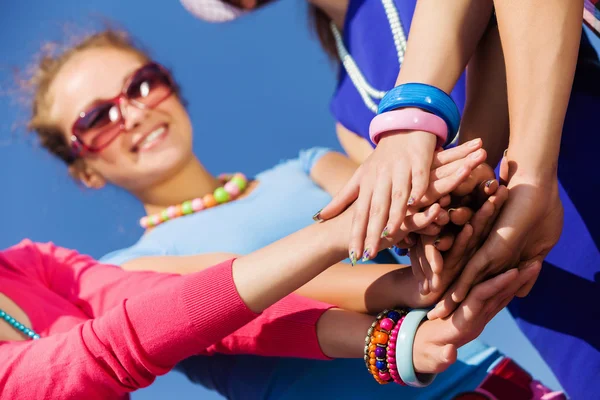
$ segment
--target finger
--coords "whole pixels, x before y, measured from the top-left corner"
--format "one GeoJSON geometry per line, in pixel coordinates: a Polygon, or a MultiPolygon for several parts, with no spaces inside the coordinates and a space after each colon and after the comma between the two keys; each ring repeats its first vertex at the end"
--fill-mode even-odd
{"type": "Polygon", "coordinates": [[[434,243],[433,243],[437,250],[443,252],[450,250],[453,245],[455,239],[455,235],[450,232],[443,232],[442,234],[438,236],[434,243]]]}
{"type": "Polygon", "coordinates": [[[433,223],[433,222],[438,215],[441,210],[439,204],[435,203],[422,212],[407,216],[400,230],[408,234],[408,233],[423,229],[433,223]]]}
{"type": "Polygon", "coordinates": [[[353,265],[355,264],[356,260],[361,258],[363,251],[363,245],[367,227],[373,189],[371,182],[368,179],[367,182],[362,182],[359,196],[355,204],[354,213],[352,223],[349,247],[349,257],[353,265]]]}
{"type": "Polygon", "coordinates": [[[466,179],[468,179],[471,169],[467,166],[463,166],[453,174],[448,176],[431,182],[425,194],[421,198],[418,204],[421,206],[425,206],[437,201],[442,197],[452,192],[466,179]]]}
{"type": "Polygon", "coordinates": [[[446,293],[440,301],[436,305],[433,309],[428,312],[427,316],[429,320],[433,320],[439,318],[445,318],[450,315],[455,311],[458,306],[458,304],[453,301],[450,294],[454,289],[454,284],[446,293]]]}
{"type": "Polygon", "coordinates": [[[363,262],[371,259],[378,253],[379,247],[380,239],[389,235],[389,229],[386,224],[388,220],[391,201],[390,199],[392,188],[391,173],[386,170],[380,170],[376,178],[375,186],[371,201],[370,210],[363,255],[363,262]]]}
{"type": "Polygon", "coordinates": [[[501,299],[497,299],[490,311],[491,317],[495,315],[508,305],[522,287],[526,286],[531,280],[535,280],[541,271],[542,261],[535,261],[525,267],[521,267],[518,269],[513,269],[518,271],[518,275],[511,283],[509,287],[498,296],[501,299]]]}
{"type": "Polygon", "coordinates": [[[476,244],[480,242],[482,238],[482,233],[487,226],[495,212],[494,201],[496,198],[495,196],[491,196],[471,218],[470,222],[473,227],[473,234],[471,240],[470,247],[476,247],[476,244]]]}
{"type": "Polygon", "coordinates": [[[435,224],[442,226],[446,225],[450,222],[450,218],[448,213],[446,210],[442,209],[438,215],[435,220],[435,224]]]}
{"type": "Polygon", "coordinates": [[[442,179],[450,176],[455,174],[460,168],[465,167],[468,169],[472,170],[484,162],[487,156],[487,152],[483,149],[479,149],[470,154],[466,157],[441,166],[434,169],[430,172],[430,180],[432,181],[442,179]]]}
{"type": "MultiPolygon", "coordinates": [[[[437,292],[440,288],[440,275],[443,270],[443,258],[441,252],[437,248],[434,243],[439,239],[433,237],[432,240],[425,241],[423,249],[424,256],[431,271],[431,276],[428,283],[429,289],[432,292],[437,292]]],[[[427,275],[427,270],[424,274],[427,275]]]]}
{"type": "Polygon", "coordinates": [[[412,187],[410,196],[408,201],[408,205],[412,205],[420,201],[427,191],[429,184],[429,176],[432,163],[433,153],[427,152],[423,154],[413,154],[411,173],[411,185],[412,187]]]}
{"type": "Polygon", "coordinates": [[[475,139],[450,149],[435,153],[432,164],[432,168],[437,168],[441,166],[463,158],[464,158],[477,149],[481,148],[482,144],[482,140],[479,138],[475,139]]]}
{"type": "Polygon", "coordinates": [[[451,197],[450,195],[446,195],[442,197],[441,197],[438,202],[439,203],[441,207],[448,207],[451,203],[451,197]]]}
{"type": "Polygon", "coordinates": [[[409,184],[409,177],[408,170],[402,167],[398,167],[393,171],[392,176],[391,203],[389,209],[389,215],[387,223],[388,234],[392,236],[399,230],[402,225],[407,214],[409,193],[410,189],[409,184]]]}
{"type": "Polygon", "coordinates": [[[422,293],[423,289],[423,282],[425,278],[418,254],[417,248],[421,245],[419,240],[416,245],[413,247],[409,253],[409,255],[411,262],[411,267],[413,274],[415,278],[419,283],[419,292],[422,293]]]}
{"type": "Polygon", "coordinates": [[[507,157],[507,150],[505,150],[502,159],[501,159],[499,171],[500,183],[505,185],[508,183],[509,171],[509,165],[507,157]]]}
{"type": "Polygon", "coordinates": [[[493,304],[497,304],[498,299],[504,297],[500,294],[510,288],[511,283],[520,276],[516,269],[511,269],[493,278],[476,285],[471,291],[459,309],[464,313],[464,318],[467,320],[472,320],[478,317],[478,315],[484,314],[484,309],[488,308],[488,303],[497,301],[493,304]]]}
{"type": "Polygon", "coordinates": [[[467,264],[460,275],[455,285],[456,287],[452,294],[451,292],[451,297],[454,302],[459,303],[463,301],[467,295],[471,287],[479,282],[480,276],[483,276],[488,272],[489,258],[484,248],[482,246],[475,254],[467,263],[467,264]]]}
{"type": "Polygon", "coordinates": [[[483,230],[481,237],[484,239],[488,237],[492,229],[497,218],[501,211],[503,206],[508,199],[508,189],[504,186],[500,186],[494,196],[490,198],[490,200],[494,206],[494,212],[488,220],[486,225],[483,230]]]}
{"type": "Polygon", "coordinates": [[[456,196],[463,196],[472,192],[476,189],[479,184],[495,179],[495,175],[493,169],[489,165],[485,164],[480,164],[474,168],[468,178],[463,182],[454,190],[453,190],[452,194],[456,196]]]}
{"type": "Polygon", "coordinates": [[[422,229],[416,231],[414,232],[421,235],[432,236],[437,236],[441,231],[442,229],[443,228],[435,223],[433,223],[428,226],[422,229]]]}
{"type": "Polygon", "coordinates": [[[450,270],[451,269],[462,268],[461,261],[464,263],[464,254],[467,247],[471,238],[473,233],[473,229],[470,224],[466,224],[457,235],[452,246],[444,258],[446,268],[450,270]]]}
{"type": "Polygon", "coordinates": [[[457,208],[452,208],[448,209],[448,212],[450,220],[453,224],[460,226],[464,225],[469,222],[473,215],[473,210],[468,207],[461,207],[457,208]]]}
{"type": "Polygon", "coordinates": [[[314,215],[313,218],[316,221],[324,221],[335,217],[340,214],[357,199],[360,189],[361,172],[363,168],[359,167],[352,177],[334,198],[330,201],[328,205],[314,215]]]}
{"type": "Polygon", "coordinates": [[[527,266],[523,268],[531,271],[525,282],[516,292],[516,297],[524,297],[528,295],[538,278],[543,264],[542,261],[544,257],[542,255],[541,259],[536,259],[538,260],[532,262],[530,261],[527,262],[527,266]]]}
{"type": "Polygon", "coordinates": [[[423,282],[423,292],[420,294],[426,295],[430,293],[430,286],[431,280],[433,275],[431,267],[427,259],[425,254],[425,250],[426,244],[424,240],[420,240],[421,245],[416,248],[418,256],[422,269],[425,279],[423,282]]]}

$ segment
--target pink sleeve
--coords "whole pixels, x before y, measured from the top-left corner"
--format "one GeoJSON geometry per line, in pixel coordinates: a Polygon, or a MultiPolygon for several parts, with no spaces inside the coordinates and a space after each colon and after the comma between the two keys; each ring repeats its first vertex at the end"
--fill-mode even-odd
{"type": "Polygon", "coordinates": [[[4,398],[104,398],[119,396],[150,384],[156,375],[166,373],[178,362],[192,355],[217,351],[269,355],[300,355],[305,357],[324,358],[317,341],[315,323],[329,305],[289,296],[268,309],[259,317],[245,306],[237,292],[232,276],[232,260],[191,275],[182,276],[122,271],[118,268],[98,264],[87,257],[50,245],[28,244],[2,253],[2,261],[15,268],[21,265],[36,274],[60,294],[84,308],[94,317],[66,333],[54,335],[30,342],[0,342],[0,385],[4,398]],[[24,397],[23,387],[29,388],[24,397]]]}

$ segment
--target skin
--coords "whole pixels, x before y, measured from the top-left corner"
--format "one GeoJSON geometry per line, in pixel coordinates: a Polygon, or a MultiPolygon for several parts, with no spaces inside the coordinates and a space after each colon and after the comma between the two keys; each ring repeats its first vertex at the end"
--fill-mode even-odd
{"type": "MultiPolygon", "coordinates": [[[[192,151],[192,127],[187,112],[177,97],[172,95],[154,108],[142,110],[129,104],[124,104],[125,130],[106,148],[98,154],[88,154],[71,170],[87,187],[100,188],[110,182],[132,193],[142,201],[148,213],[157,212],[168,206],[211,193],[220,183],[206,171],[192,151]],[[152,148],[142,151],[134,144],[163,123],[169,130],[165,138],[152,148]]],[[[134,54],[109,48],[93,48],[80,53],[64,65],[51,85],[51,95],[54,99],[51,115],[68,139],[70,129],[80,112],[96,100],[111,98],[121,91],[123,83],[136,70],[147,62],[134,54]]],[[[373,312],[398,304],[414,306],[428,305],[439,298],[423,292],[422,297],[414,296],[411,289],[417,286],[414,276],[394,272],[404,266],[392,265],[362,269],[360,275],[347,264],[339,264],[325,275],[316,277],[313,281],[299,289],[299,294],[323,301],[332,301],[342,308],[362,312],[373,312]],[[349,276],[361,276],[361,280],[351,281],[344,279],[349,276]],[[332,280],[341,283],[333,288],[328,287],[332,280]]],[[[427,207],[460,186],[468,193],[477,186],[476,176],[469,173],[486,159],[485,151],[481,150],[482,141],[476,140],[455,149],[438,153],[434,157],[430,179],[431,185],[425,197],[427,207]]],[[[330,193],[336,193],[356,170],[356,164],[339,153],[330,153],[320,159],[311,172],[312,180],[330,193]]],[[[126,269],[154,269],[164,272],[189,273],[196,266],[152,263],[152,268],[141,258],[125,264],[126,269]]],[[[449,221],[444,211],[434,225],[426,226],[422,232],[437,235],[441,226],[449,221]]],[[[246,195],[261,183],[252,182],[246,195]]],[[[411,215],[418,211],[413,209],[411,215]]]]}

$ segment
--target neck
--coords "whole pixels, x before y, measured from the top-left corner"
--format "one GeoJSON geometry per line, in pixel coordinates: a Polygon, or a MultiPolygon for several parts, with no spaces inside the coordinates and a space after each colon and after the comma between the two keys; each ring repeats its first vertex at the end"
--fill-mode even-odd
{"type": "Polygon", "coordinates": [[[338,29],[343,30],[344,22],[348,6],[349,0],[307,0],[307,1],[323,11],[326,15],[327,14],[336,25],[338,29]]]}
{"type": "Polygon", "coordinates": [[[167,179],[156,184],[151,187],[135,193],[134,194],[143,204],[148,215],[157,213],[169,206],[179,204],[185,201],[200,197],[212,192],[221,185],[218,179],[211,175],[202,165],[196,157],[192,157],[190,161],[179,170],[167,179]]]}

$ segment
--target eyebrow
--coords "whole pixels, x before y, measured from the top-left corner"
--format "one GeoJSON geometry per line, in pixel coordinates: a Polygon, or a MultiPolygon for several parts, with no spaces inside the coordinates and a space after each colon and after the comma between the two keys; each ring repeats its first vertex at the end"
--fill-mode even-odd
{"type": "Polygon", "coordinates": [[[97,106],[99,104],[106,102],[106,101],[114,99],[122,94],[123,89],[128,80],[130,80],[143,66],[137,68],[132,72],[124,77],[121,84],[121,90],[118,95],[111,98],[103,98],[105,99],[99,98],[95,99],[89,102],[77,113],[77,118],[83,113],[85,113],[93,107],[97,106]]]}

